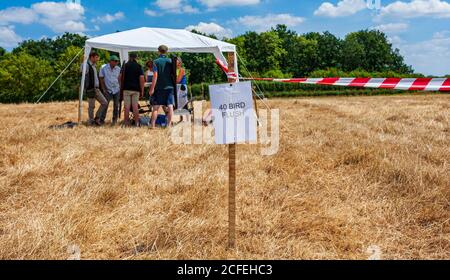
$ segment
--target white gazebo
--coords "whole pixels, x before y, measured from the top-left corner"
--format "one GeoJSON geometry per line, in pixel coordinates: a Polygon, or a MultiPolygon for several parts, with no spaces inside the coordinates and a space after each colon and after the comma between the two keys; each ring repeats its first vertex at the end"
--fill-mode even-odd
{"type": "Polygon", "coordinates": [[[238,73],[236,49],[235,45],[190,32],[182,29],[151,28],[143,27],[136,29],[115,33],[93,38],[87,40],[85,45],[83,67],[82,75],[79,98],[79,112],[78,121],[81,122],[82,118],[82,105],[85,80],[86,64],[92,48],[107,50],[118,53],[122,62],[128,60],[129,52],[142,51],[156,52],[160,45],[167,45],[170,52],[201,53],[212,53],[222,65],[228,66],[227,60],[222,53],[233,53],[234,61],[234,69],[233,74],[238,78],[238,73]]]}

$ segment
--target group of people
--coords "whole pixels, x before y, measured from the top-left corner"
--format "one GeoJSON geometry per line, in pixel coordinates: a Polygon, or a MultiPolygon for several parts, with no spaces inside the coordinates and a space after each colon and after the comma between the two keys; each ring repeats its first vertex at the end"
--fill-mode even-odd
{"type": "Polygon", "coordinates": [[[89,125],[104,126],[110,102],[113,101],[112,125],[117,124],[120,112],[121,101],[123,98],[124,104],[124,125],[129,126],[131,123],[129,117],[131,111],[133,112],[134,120],[133,125],[140,126],[139,106],[138,103],[140,99],[144,97],[144,91],[146,83],[151,83],[149,91],[150,101],[152,108],[151,120],[150,121],[151,128],[155,128],[159,110],[163,106],[167,119],[166,126],[171,126],[174,112],[175,100],[175,96],[177,88],[176,84],[181,84],[182,87],[186,87],[186,72],[182,65],[181,59],[177,58],[175,62],[168,57],[168,47],[162,44],[158,49],[158,58],[153,61],[149,60],[146,64],[147,71],[144,73],[142,66],[137,62],[137,53],[130,53],[128,62],[121,67],[119,65],[119,58],[115,55],[111,55],[109,63],[102,66],[98,74],[96,65],[99,60],[99,54],[95,52],[91,52],[87,61],[85,87],[85,94],[88,100],[88,105],[89,125]],[[96,101],[100,103],[100,106],[94,115],[96,101]],[[176,63],[176,74],[173,73],[173,63],[176,63]]]}

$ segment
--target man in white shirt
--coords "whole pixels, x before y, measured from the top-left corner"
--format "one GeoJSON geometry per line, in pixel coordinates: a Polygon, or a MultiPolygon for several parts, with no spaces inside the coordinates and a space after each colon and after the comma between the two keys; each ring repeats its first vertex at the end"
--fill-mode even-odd
{"type": "Polygon", "coordinates": [[[110,101],[113,100],[113,110],[112,125],[116,124],[119,117],[120,97],[120,83],[119,78],[121,70],[122,69],[118,66],[119,60],[118,56],[112,55],[108,64],[103,65],[100,71],[99,75],[100,79],[100,83],[102,91],[107,100],[108,106],[103,112],[100,121],[104,124],[106,117],[110,101]]]}

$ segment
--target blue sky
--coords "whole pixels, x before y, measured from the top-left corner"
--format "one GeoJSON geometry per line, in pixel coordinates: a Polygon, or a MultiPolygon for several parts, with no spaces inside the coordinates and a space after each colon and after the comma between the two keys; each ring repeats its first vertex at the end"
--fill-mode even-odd
{"type": "Polygon", "coordinates": [[[326,1],[286,0],[111,0],[107,1],[95,0],[81,0],[77,3],[68,4],[65,0],[18,0],[12,1],[0,0],[0,46],[10,50],[22,40],[56,36],[66,31],[95,36],[144,26],[195,29],[208,33],[214,33],[220,37],[236,36],[248,30],[263,31],[278,23],[286,24],[291,29],[301,33],[313,31],[323,32],[327,30],[341,37],[350,32],[368,28],[375,28],[384,31],[394,45],[400,49],[408,64],[412,65],[416,71],[429,75],[442,75],[450,73],[450,0],[330,0],[326,1]]]}

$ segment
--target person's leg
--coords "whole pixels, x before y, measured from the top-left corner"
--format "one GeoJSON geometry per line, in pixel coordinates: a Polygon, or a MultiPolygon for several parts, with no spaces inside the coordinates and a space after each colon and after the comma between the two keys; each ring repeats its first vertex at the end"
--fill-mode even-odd
{"type": "Polygon", "coordinates": [[[113,114],[112,123],[115,124],[116,124],[119,117],[120,98],[120,94],[118,93],[112,96],[113,102],[113,114]]]}
{"type": "Polygon", "coordinates": [[[107,93],[105,93],[104,96],[107,102],[106,108],[105,109],[102,113],[101,117],[100,118],[101,122],[104,123],[106,119],[107,114],[109,107],[110,102],[113,97],[111,94],[107,93]]]}
{"type": "Polygon", "coordinates": [[[88,112],[89,120],[89,124],[93,124],[94,122],[94,118],[95,102],[96,102],[95,98],[88,98],[88,112]]]}
{"type": "Polygon", "coordinates": [[[171,127],[172,125],[172,121],[174,113],[174,107],[175,103],[174,96],[174,90],[168,90],[167,93],[167,113],[166,111],[167,117],[167,127],[171,127]]]}
{"type": "Polygon", "coordinates": [[[102,116],[104,111],[106,110],[108,102],[100,90],[96,90],[96,99],[100,104],[100,106],[98,110],[97,111],[95,119],[97,123],[97,124],[101,124],[101,116],[102,116]]]}
{"type": "Polygon", "coordinates": [[[140,124],[140,120],[138,104],[139,100],[139,92],[134,92],[134,94],[132,96],[132,106],[134,118],[135,124],[137,126],[141,125],[140,124]]]}
{"type": "Polygon", "coordinates": [[[172,126],[172,122],[174,111],[174,105],[170,105],[168,106],[167,119],[167,127],[171,127],[172,126]]]}
{"type": "Polygon", "coordinates": [[[131,96],[130,96],[128,91],[124,91],[124,123],[125,125],[129,125],[129,117],[131,102],[131,96]]]}
{"type": "Polygon", "coordinates": [[[152,109],[151,122],[151,127],[154,128],[156,127],[156,120],[158,116],[158,112],[160,107],[159,105],[153,105],[152,109]]]}

